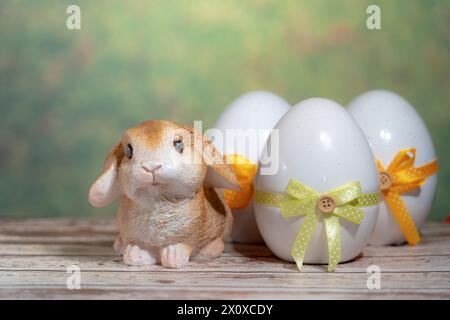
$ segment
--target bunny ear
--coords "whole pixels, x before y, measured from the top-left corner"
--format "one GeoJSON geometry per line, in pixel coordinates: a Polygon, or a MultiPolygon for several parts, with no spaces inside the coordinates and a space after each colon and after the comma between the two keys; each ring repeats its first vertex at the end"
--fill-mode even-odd
{"type": "Polygon", "coordinates": [[[213,144],[205,138],[203,140],[203,153],[202,151],[203,161],[208,165],[205,181],[205,186],[210,187],[221,188],[235,190],[239,191],[240,189],[238,180],[232,168],[225,161],[222,155],[218,152],[213,144]]]}
{"type": "Polygon", "coordinates": [[[95,207],[103,207],[109,204],[114,201],[117,197],[121,195],[120,187],[117,181],[117,170],[120,163],[120,160],[123,156],[123,150],[121,142],[115,144],[113,148],[108,155],[106,159],[105,164],[103,168],[103,173],[92,185],[89,191],[88,200],[91,205],[95,207]]]}

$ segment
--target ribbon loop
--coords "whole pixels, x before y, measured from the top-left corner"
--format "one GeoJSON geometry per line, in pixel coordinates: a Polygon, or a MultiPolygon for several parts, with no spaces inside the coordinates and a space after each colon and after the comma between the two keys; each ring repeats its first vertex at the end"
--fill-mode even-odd
{"type": "Polygon", "coordinates": [[[387,171],[390,172],[398,172],[413,166],[415,160],[416,152],[415,148],[412,148],[408,149],[404,149],[398,152],[394,158],[389,165],[387,171]]]}
{"type": "Polygon", "coordinates": [[[416,148],[402,149],[398,152],[385,171],[381,161],[377,160],[377,166],[380,174],[386,171],[393,179],[393,184],[382,190],[385,199],[390,210],[400,227],[408,243],[414,245],[420,242],[420,235],[404,203],[401,198],[400,194],[411,191],[423,185],[428,177],[434,174],[438,171],[438,166],[437,159],[418,167],[414,167],[416,152],[416,148]]]}
{"type": "Polygon", "coordinates": [[[314,210],[314,203],[315,205],[314,199],[305,199],[301,200],[291,199],[285,199],[279,203],[280,211],[283,217],[286,218],[294,217],[296,216],[309,214],[312,209],[314,210]]]}
{"type": "Polygon", "coordinates": [[[285,190],[285,193],[297,199],[302,200],[307,199],[311,199],[311,197],[319,197],[319,193],[295,180],[291,179],[292,180],[289,180],[288,184],[285,190]]]}
{"type": "Polygon", "coordinates": [[[359,182],[353,182],[344,185],[338,188],[332,190],[328,192],[328,195],[332,195],[336,202],[337,203],[335,204],[339,206],[348,203],[360,197],[362,193],[361,187],[359,182]]]}
{"type": "Polygon", "coordinates": [[[400,171],[396,172],[395,175],[394,185],[399,184],[403,185],[408,184],[417,184],[418,186],[423,185],[427,178],[437,172],[438,168],[437,161],[433,161],[422,166],[416,167],[410,167],[400,171]]]}

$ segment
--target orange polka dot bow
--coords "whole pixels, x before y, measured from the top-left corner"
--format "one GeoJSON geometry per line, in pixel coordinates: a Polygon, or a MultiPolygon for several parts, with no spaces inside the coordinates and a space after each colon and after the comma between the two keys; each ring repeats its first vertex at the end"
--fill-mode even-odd
{"type": "Polygon", "coordinates": [[[415,148],[406,149],[400,150],[386,169],[382,165],[381,161],[377,160],[377,164],[379,173],[381,191],[391,212],[399,225],[407,241],[411,245],[415,245],[420,242],[420,235],[400,195],[403,193],[411,191],[423,185],[428,177],[434,174],[438,171],[438,166],[437,159],[418,167],[414,167],[416,152],[415,148]]]}
{"type": "Polygon", "coordinates": [[[235,154],[226,154],[225,157],[226,162],[231,165],[234,171],[239,182],[240,190],[241,191],[227,190],[224,191],[224,199],[231,209],[242,209],[247,207],[252,198],[254,190],[253,184],[253,180],[256,174],[257,170],[257,165],[253,163],[245,157],[241,155],[235,154]]]}
{"type": "Polygon", "coordinates": [[[364,218],[365,212],[359,207],[372,206],[378,204],[379,200],[379,192],[373,193],[363,194],[359,182],[355,181],[321,194],[295,180],[290,180],[284,193],[275,193],[256,189],[254,199],[254,203],[274,207],[279,207],[282,215],[286,219],[298,216],[304,215],[305,217],[295,240],[291,253],[300,271],[301,270],[308,245],[318,223],[323,219],[327,238],[328,252],[329,260],[328,271],[333,271],[341,259],[340,240],[340,229],[339,218],[345,219],[356,224],[360,224],[364,218]]]}

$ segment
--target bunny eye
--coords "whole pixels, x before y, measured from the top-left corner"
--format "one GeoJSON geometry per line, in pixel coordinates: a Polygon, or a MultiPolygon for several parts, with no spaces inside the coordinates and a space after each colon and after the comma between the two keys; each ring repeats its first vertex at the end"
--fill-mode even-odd
{"type": "Polygon", "coordinates": [[[180,153],[183,153],[184,145],[181,138],[180,137],[176,137],[173,141],[173,144],[176,151],[180,153]]]}
{"type": "Polygon", "coordinates": [[[125,156],[129,159],[131,159],[133,155],[133,146],[132,148],[131,144],[127,144],[124,149],[125,156]]]}

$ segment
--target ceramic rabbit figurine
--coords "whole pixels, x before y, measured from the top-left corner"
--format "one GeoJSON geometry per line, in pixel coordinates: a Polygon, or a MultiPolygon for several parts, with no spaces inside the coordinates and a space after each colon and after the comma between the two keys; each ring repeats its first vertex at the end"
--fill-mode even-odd
{"type": "Polygon", "coordinates": [[[89,203],[96,207],[104,207],[120,197],[117,221],[119,230],[119,235],[114,244],[114,249],[123,256],[124,262],[129,265],[142,265],[160,263],[165,267],[178,268],[187,265],[190,258],[208,259],[216,257],[221,254],[224,248],[224,240],[230,233],[232,226],[232,217],[231,212],[215,188],[239,189],[237,179],[231,167],[224,163],[223,158],[216,150],[212,143],[190,126],[182,126],[168,121],[153,120],[142,123],[126,131],[121,141],[116,144],[106,158],[103,173],[92,185],[89,191],[89,203]]]}

